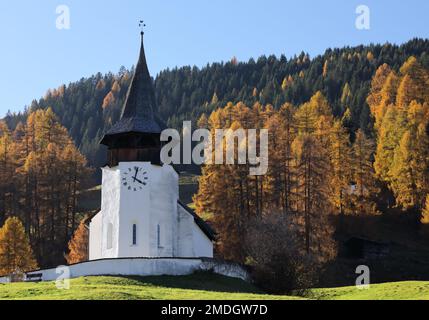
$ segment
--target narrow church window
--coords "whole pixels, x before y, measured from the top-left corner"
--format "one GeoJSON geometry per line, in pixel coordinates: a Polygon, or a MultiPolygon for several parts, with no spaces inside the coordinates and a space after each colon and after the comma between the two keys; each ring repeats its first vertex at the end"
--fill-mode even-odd
{"type": "Polygon", "coordinates": [[[135,224],[133,224],[132,233],[132,243],[133,245],[137,245],[137,225],[135,224]]]}
{"type": "Polygon", "coordinates": [[[111,223],[108,224],[107,233],[107,249],[112,249],[113,247],[113,224],[111,223]]]}
{"type": "Polygon", "coordinates": [[[161,248],[161,228],[159,224],[157,226],[157,240],[158,248],[161,248]]]}

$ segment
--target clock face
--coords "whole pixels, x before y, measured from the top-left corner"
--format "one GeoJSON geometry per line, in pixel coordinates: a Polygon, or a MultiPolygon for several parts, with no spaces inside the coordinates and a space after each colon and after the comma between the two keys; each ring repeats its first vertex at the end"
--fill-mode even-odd
{"type": "Polygon", "coordinates": [[[147,173],[144,169],[137,166],[133,166],[135,167],[130,167],[125,169],[122,174],[121,177],[121,182],[124,188],[130,191],[135,192],[143,190],[143,187],[147,185],[148,179],[147,173]]]}

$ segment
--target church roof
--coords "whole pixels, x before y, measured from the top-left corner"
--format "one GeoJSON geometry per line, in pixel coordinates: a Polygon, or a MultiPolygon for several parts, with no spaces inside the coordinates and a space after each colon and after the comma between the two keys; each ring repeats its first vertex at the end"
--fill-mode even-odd
{"type": "Polygon", "coordinates": [[[119,121],[112,126],[107,132],[100,144],[106,144],[110,136],[127,133],[143,133],[156,134],[160,133],[165,129],[165,125],[155,115],[156,106],[155,93],[152,80],[148,68],[145,53],[143,39],[143,33],[142,31],[140,55],[126,98],[119,121]]]}
{"type": "Polygon", "coordinates": [[[191,209],[186,205],[179,200],[178,203],[179,205],[194,217],[194,220],[197,225],[201,230],[210,240],[214,241],[216,238],[216,234],[212,227],[208,224],[191,209]]]}

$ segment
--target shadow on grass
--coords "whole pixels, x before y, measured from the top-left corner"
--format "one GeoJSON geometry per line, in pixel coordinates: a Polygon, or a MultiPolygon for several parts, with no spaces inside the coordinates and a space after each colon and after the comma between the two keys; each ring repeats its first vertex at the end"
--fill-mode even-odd
{"type": "Polygon", "coordinates": [[[140,285],[151,285],[159,287],[196,290],[235,293],[245,293],[264,294],[264,292],[251,284],[240,279],[231,278],[207,272],[198,272],[188,276],[153,276],[145,277],[129,276],[124,278],[142,283],[140,285]]]}

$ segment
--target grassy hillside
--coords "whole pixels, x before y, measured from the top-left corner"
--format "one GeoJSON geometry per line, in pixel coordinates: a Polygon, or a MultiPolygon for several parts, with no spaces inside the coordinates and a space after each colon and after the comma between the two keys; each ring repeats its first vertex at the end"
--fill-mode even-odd
{"type": "Polygon", "coordinates": [[[360,290],[355,287],[350,287],[326,289],[314,289],[311,293],[312,298],[323,300],[429,300],[429,282],[417,281],[412,281],[408,282],[403,282],[380,284],[371,286],[370,289],[360,290]]]}
{"type": "MultiPolygon", "coordinates": [[[[0,284],[0,300],[18,299],[33,300],[150,300],[206,300],[210,299],[217,300],[287,300],[304,299],[299,297],[266,295],[252,285],[240,280],[209,274],[196,274],[191,276],[171,277],[172,276],[154,277],[85,277],[71,280],[71,290],[61,290],[57,289],[54,282],[0,284]]],[[[400,282],[374,285],[368,290],[360,290],[355,287],[324,289],[314,289],[308,294],[308,299],[334,300],[429,300],[429,282],[400,282]]]]}
{"type": "Polygon", "coordinates": [[[265,295],[255,287],[243,281],[216,275],[206,274],[196,274],[191,276],[173,277],[168,276],[158,277],[127,277],[85,277],[71,280],[70,290],[58,290],[54,282],[28,283],[0,284],[0,299],[65,300],[150,300],[154,299],[159,300],[167,299],[180,300],[217,300],[221,299],[236,300],[285,299],[299,299],[294,297],[265,295]]]}

